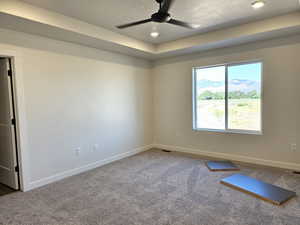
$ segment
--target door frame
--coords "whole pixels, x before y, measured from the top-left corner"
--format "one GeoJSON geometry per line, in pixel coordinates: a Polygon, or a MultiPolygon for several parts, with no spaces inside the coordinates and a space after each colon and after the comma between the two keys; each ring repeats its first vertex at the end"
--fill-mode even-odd
{"type": "Polygon", "coordinates": [[[25,100],[24,91],[24,87],[22,67],[22,55],[17,52],[18,51],[13,51],[5,49],[0,49],[0,57],[6,58],[10,58],[11,62],[12,78],[13,94],[15,114],[16,125],[15,125],[17,148],[17,157],[19,169],[19,187],[21,191],[26,191],[30,190],[29,164],[28,157],[28,141],[27,132],[25,100]]]}

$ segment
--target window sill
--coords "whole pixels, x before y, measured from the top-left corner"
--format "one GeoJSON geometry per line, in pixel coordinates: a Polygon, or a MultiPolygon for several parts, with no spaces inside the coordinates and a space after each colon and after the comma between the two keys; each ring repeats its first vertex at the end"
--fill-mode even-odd
{"type": "Polygon", "coordinates": [[[199,131],[209,132],[220,133],[237,134],[242,134],[259,135],[263,135],[262,131],[258,131],[244,130],[235,130],[227,129],[229,130],[216,129],[200,128],[193,128],[193,130],[198,132],[199,131]]]}

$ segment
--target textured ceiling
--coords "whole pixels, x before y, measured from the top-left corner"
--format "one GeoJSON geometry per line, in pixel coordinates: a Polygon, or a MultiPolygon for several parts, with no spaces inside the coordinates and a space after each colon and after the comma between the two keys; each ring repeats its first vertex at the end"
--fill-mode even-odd
{"type": "Polygon", "coordinates": [[[298,0],[265,0],[266,6],[255,11],[251,6],[252,0],[176,0],[170,11],[173,18],[182,20],[200,25],[200,28],[196,30],[191,30],[179,27],[169,24],[163,24],[151,23],[121,30],[114,27],[117,25],[147,18],[158,9],[158,4],[153,0],[21,0],[24,2],[69,16],[96,25],[104,27],[108,29],[134,38],[153,43],[161,43],[174,40],[203,32],[231,26],[287,13],[300,10],[300,5],[298,0]],[[154,29],[158,30],[161,35],[156,39],[150,38],[149,33],[154,29]]]}

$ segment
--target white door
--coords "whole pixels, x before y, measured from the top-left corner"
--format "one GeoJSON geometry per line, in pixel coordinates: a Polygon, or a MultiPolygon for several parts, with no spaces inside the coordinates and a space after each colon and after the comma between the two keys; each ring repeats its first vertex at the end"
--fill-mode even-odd
{"type": "Polygon", "coordinates": [[[18,177],[18,173],[16,172],[17,164],[16,146],[15,137],[15,129],[13,121],[14,117],[12,100],[11,79],[8,72],[9,68],[9,64],[8,59],[0,59],[0,183],[4,184],[14,189],[19,189],[18,177]]]}

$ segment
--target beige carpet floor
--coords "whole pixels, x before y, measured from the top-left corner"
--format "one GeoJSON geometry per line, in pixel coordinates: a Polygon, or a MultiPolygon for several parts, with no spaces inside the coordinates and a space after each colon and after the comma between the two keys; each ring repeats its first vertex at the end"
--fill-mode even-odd
{"type": "MultiPolygon", "coordinates": [[[[233,172],[209,172],[205,165],[205,161],[196,156],[171,152],[167,153],[157,150],[152,150],[110,164],[99,168],[26,193],[17,192],[0,197],[0,224],[75,224],[146,225],[289,225],[300,225],[300,201],[298,197],[291,200],[282,206],[276,206],[229,188],[219,183],[220,179],[229,176],[233,172]]],[[[243,173],[300,193],[300,177],[288,171],[252,166],[241,166],[243,173]]]]}

